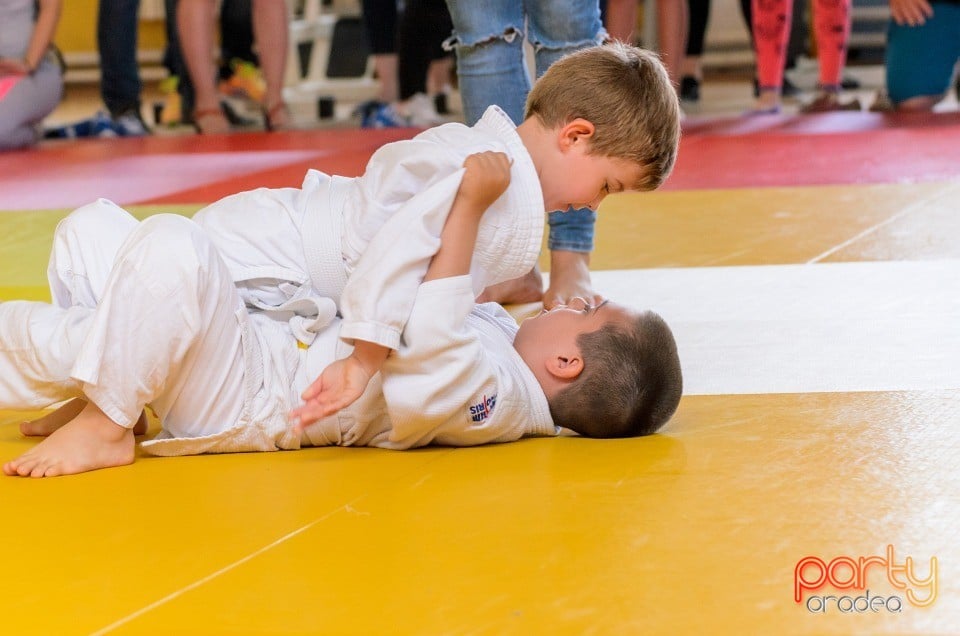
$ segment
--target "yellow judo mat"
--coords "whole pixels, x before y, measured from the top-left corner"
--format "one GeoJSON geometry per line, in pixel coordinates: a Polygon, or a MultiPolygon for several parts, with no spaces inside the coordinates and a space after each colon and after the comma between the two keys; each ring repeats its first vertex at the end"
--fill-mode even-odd
{"type": "MultiPolygon", "coordinates": [[[[654,437],[627,440],[535,439],[497,446],[409,451],[333,448],[259,454],[158,458],[141,456],[130,466],[51,480],[0,478],[5,573],[0,584],[0,624],[5,634],[795,634],[960,634],[960,182],[688,191],[612,196],[602,205],[594,263],[597,288],[622,303],[659,310],[677,333],[687,390],[675,419],[654,437]]],[[[59,211],[0,215],[0,299],[44,298],[46,254],[59,211]]],[[[37,443],[18,434],[17,423],[33,413],[0,412],[0,459],[6,461],[37,443]]]]}

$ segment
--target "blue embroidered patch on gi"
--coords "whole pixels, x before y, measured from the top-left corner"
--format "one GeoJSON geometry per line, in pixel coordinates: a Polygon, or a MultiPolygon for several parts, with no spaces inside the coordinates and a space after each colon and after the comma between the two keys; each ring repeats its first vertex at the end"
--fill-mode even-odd
{"type": "Polygon", "coordinates": [[[470,407],[471,420],[474,422],[479,422],[485,420],[491,415],[496,403],[497,396],[495,395],[488,397],[484,394],[484,399],[479,403],[470,407]]]}

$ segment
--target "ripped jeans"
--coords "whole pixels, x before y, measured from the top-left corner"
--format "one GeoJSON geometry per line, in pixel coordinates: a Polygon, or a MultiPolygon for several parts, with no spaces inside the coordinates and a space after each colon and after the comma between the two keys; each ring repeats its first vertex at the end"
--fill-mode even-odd
{"type": "MultiPolygon", "coordinates": [[[[551,64],[565,54],[603,42],[607,35],[601,22],[597,0],[447,0],[454,28],[453,36],[444,43],[444,49],[456,51],[459,84],[466,123],[470,126],[477,122],[489,105],[498,104],[517,125],[524,120],[525,104],[531,85],[524,59],[524,37],[529,38],[535,52],[536,76],[542,75],[551,64]]],[[[552,212],[549,219],[550,227],[549,248],[581,252],[592,251],[594,213],[588,209],[561,213],[552,212]]]]}
{"type": "Polygon", "coordinates": [[[524,59],[524,35],[528,37],[535,51],[536,75],[541,76],[550,65],[565,54],[602,42],[606,35],[601,23],[598,3],[594,0],[573,0],[561,2],[554,0],[447,0],[455,32],[444,44],[444,49],[456,51],[458,73],[466,123],[473,126],[489,105],[496,103],[518,124],[523,121],[525,101],[531,85],[524,59]]]}

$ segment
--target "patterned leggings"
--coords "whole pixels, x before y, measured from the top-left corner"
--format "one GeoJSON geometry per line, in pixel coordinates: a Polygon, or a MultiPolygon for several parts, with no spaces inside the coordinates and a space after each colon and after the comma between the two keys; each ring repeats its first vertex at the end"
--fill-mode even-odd
{"type": "MultiPolygon", "coordinates": [[[[792,0],[752,0],[753,31],[759,83],[761,88],[779,90],[783,83],[785,61],[792,14],[792,0]]],[[[819,84],[822,90],[839,90],[841,77],[846,58],[851,22],[851,0],[813,0],[814,30],[817,46],[819,65],[819,84]]]]}

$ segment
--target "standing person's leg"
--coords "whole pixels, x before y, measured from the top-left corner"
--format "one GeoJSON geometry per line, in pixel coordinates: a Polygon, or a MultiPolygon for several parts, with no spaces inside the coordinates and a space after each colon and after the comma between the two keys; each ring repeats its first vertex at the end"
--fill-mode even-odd
{"type": "MultiPolygon", "coordinates": [[[[193,86],[183,53],[177,25],[177,11],[179,0],[164,0],[165,14],[165,29],[167,41],[164,57],[164,63],[170,74],[177,77],[177,91],[180,97],[180,121],[191,124],[195,106],[195,98],[193,86]]],[[[169,115],[164,114],[164,119],[170,122],[169,115]]]]}
{"type": "Polygon", "coordinates": [[[362,128],[379,128],[405,126],[410,125],[397,110],[399,97],[398,80],[398,29],[399,17],[397,0],[363,0],[361,4],[363,13],[363,23],[370,49],[374,73],[378,81],[379,89],[376,98],[360,104],[357,110],[360,115],[362,128]]]}
{"type": "Polygon", "coordinates": [[[397,37],[398,21],[397,0],[364,0],[361,2],[363,22],[371,52],[375,74],[379,83],[378,101],[385,104],[392,104],[398,100],[398,70],[397,37]]]}
{"type": "Polygon", "coordinates": [[[432,52],[432,44],[435,39],[441,42],[448,37],[449,33],[434,34],[429,28],[433,26],[427,20],[429,16],[426,0],[407,0],[399,17],[399,26],[397,39],[398,61],[399,101],[405,101],[419,93],[426,94],[426,79],[432,52]]]}
{"type": "Polygon", "coordinates": [[[709,18],[710,6],[710,0],[688,0],[688,34],[685,55],[681,67],[680,96],[683,100],[698,101],[700,96],[700,84],[703,78],[703,73],[701,61],[704,47],[705,36],[709,18]]]}
{"type": "Polygon", "coordinates": [[[633,45],[636,41],[635,32],[637,22],[638,6],[640,0],[608,0],[601,9],[605,26],[612,38],[633,45]]]}
{"type": "MultiPolygon", "coordinates": [[[[805,26],[796,24],[802,17],[805,8],[803,3],[797,2],[794,6],[786,56],[786,67],[792,68],[795,64],[797,56],[805,52],[806,48],[805,26]]],[[[755,42],[753,33],[752,0],[740,0],[740,9],[750,40],[751,48],[755,51],[755,42]]],[[[799,90],[785,75],[781,92],[784,97],[796,95],[799,90]]],[[[754,80],[754,95],[759,97],[759,83],[755,75],[754,80]]]]}
{"type": "Polygon", "coordinates": [[[400,114],[408,119],[413,126],[426,127],[442,123],[432,98],[428,94],[428,77],[432,61],[443,56],[442,42],[449,37],[452,27],[444,0],[407,0],[401,15],[397,41],[399,69],[398,73],[400,102],[398,108],[400,114]]]}
{"type": "MultiPolygon", "coordinates": [[[[524,61],[524,44],[525,22],[523,3],[512,0],[493,0],[481,3],[470,0],[447,0],[455,34],[444,43],[445,48],[455,50],[457,58],[457,70],[466,123],[471,126],[480,119],[488,106],[496,103],[517,125],[523,121],[526,98],[531,85],[524,61]]],[[[568,21],[574,21],[574,16],[566,12],[568,21]]]]}
{"type": "Polygon", "coordinates": [[[840,103],[838,97],[842,87],[842,76],[847,54],[847,48],[851,26],[851,0],[814,0],[813,18],[819,68],[819,94],[813,102],[804,107],[804,112],[819,112],[837,110],[860,110],[860,102],[855,100],[845,104],[840,103]]]}
{"type": "Polygon", "coordinates": [[[211,53],[213,49],[216,0],[178,0],[176,18],[181,48],[195,93],[195,104],[192,119],[199,132],[206,134],[226,133],[230,130],[229,124],[222,110],[216,85],[216,75],[211,53]]]}
{"type": "MultiPolygon", "coordinates": [[[[516,7],[485,7],[486,13],[464,2],[448,0],[455,31],[451,41],[457,50],[461,92],[464,98],[464,110],[469,123],[481,116],[485,105],[479,95],[501,95],[499,104],[518,124],[523,118],[529,79],[523,66],[522,34],[523,17],[509,13],[516,7]],[[466,92],[465,82],[478,89],[476,94],[466,92]],[[511,90],[516,86],[524,87],[522,94],[511,90]],[[501,68],[501,74],[490,73],[492,68],[501,68]],[[488,22],[492,17],[500,20],[488,22]]],[[[491,287],[479,299],[506,303],[534,302],[542,299],[548,305],[575,295],[592,296],[589,272],[589,253],[593,247],[593,229],[595,214],[589,209],[551,212],[548,218],[550,225],[551,272],[550,287],[544,296],[540,272],[535,268],[526,276],[491,287]]],[[[537,75],[541,75],[554,61],[571,52],[601,43],[606,35],[600,19],[599,4],[582,0],[561,5],[542,0],[527,5],[530,39],[535,49],[537,75]]]]}
{"type": "Polygon", "coordinates": [[[449,106],[449,96],[452,90],[452,77],[454,70],[454,59],[450,54],[432,58],[428,69],[427,90],[434,100],[435,110],[442,115],[450,113],[449,106]]]}
{"type": "Polygon", "coordinates": [[[599,6],[595,0],[578,0],[566,3],[558,3],[547,0],[535,0],[527,4],[529,23],[529,37],[535,51],[537,77],[541,76],[555,61],[572,52],[601,44],[607,35],[600,19],[599,6]]]}
{"type": "Polygon", "coordinates": [[[658,47],[663,63],[667,70],[675,89],[679,89],[682,62],[686,47],[688,20],[688,11],[687,0],[659,0],[657,4],[657,17],[658,47]]]}
{"type": "Polygon", "coordinates": [[[100,90],[103,101],[112,116],[116,118],[131,111],[139,112],[142,89],[137,60],[137,44],[139,0],[99,0],[97,26],[97,43],[100,59],[101,75],[100,90]]]}
{"type": "Polygon", "coordinates": [[[267,130],[277,130],[285,128],[289,125],[289,115],[282,95],[288,48],[288,39],[289,19],[286,2],[277,0],[253,0],[253,31],[265,84],[265,91],[263,105],[267,130]]]}
{"type": "Polygon", "coordinates": [[[240,324],[236,314],[244,310],[227,268],[209,240],[194,222],[175,215],[156,215],[138,225],[119,252],[70,374],[90,402],[77,417],[59,428],[36,447],[3,467],[8,475],[50,476],[82,472],[133,462],[133,429],[146,403],[152,403],[161,419],[176,421],[180,429],[196,436],[223,429],[239,420],[244,406],[244,366],[240,324]]]}
{"type": "Polygon", "coordinates": [[[770,113],[779,111],[781,100],[787,46],[792,16],[792,0],[752,0],[752,29],[757,66],[759,94],[755,107],[756,113],[770,113]]]}
{"type": "MultiPolygon", "coordinates": [[[[551,254],[550,285],[543,297],[544,302],[548,307],[575,296],[592,297],[593,293],[589,272],[589,255],[593,248],[595,213],[588,208],[551,212],[548,217],[549,231],[548,244],[551,254]]],[[[572,52],[601,44],[607,35],[601,22],[598,3],[587,0],[578,0],[572,4],[562,5],[546,0],[540,0],[529,5],[529,22],[530,38],[536,52],[536,67],[538,77],[544,73],[553,62],[572,52]]]]}

